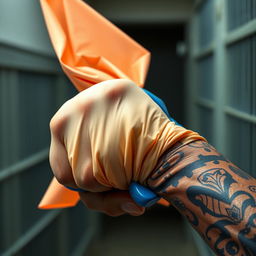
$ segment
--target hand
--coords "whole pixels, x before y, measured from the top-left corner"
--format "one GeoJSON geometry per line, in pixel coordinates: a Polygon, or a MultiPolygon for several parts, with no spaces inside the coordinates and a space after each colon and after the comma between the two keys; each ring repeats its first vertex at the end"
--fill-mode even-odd
{"type": "Polygon", "coordinates": [[[172,123],[159,107],[139,88],[129,80],[117,79],[100,83],[82,92],[64,104],[52,119],[50,125],[52,137],[50,151],[50,163],[57,180],[63,185],[81,188],[91,192],[80,193],[81,199],[89,208],[99,210],[115,217],[126,212],[136,215],[142,214],[144,209],[134,204],[128,193],[124,191],[109,191],[114,188],[126,191],[131,181],[137,181],[143,184],[155,166],[159,158],[168,148],[181,139],[188,138],[188,141],[199,137],[196,134],[172,123]]]}

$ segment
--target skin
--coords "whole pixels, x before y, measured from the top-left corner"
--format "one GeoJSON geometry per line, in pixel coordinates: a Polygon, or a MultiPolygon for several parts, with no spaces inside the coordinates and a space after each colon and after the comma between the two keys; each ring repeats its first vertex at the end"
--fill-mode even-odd
{"type": "Polygon", "coordinates": [[[240,169],[220,154],[209,144],[202,141],[197,141],[186,145],[178,144],[176,149],[172,147],[160,160],[158,166],[152,173],[147,181],[148,186],[155,192],[167,200],[182,214],[186,217],[193,227],[201,236],[210,247],[215,251],[217,255],[256,255],[256,180],[245,172],[240,169]]]}
{"type": "MultiPolygon", "coordinates": [[[[163,154],[156,167],[147,178],[146,182],[149,188],[168,201],[182,214],[187,217],[193,227],[202,237],[209,246],[219,255],[256,255],[256,180],[241,170],[216,151],[212,146],[202,141],[196,141],[184,146],[180,141],[163,154]]],[[[111,99],[123,96],[122,87],[114,85],[110,90],[99,91],[96,95],[95,91],[86,90],[86,94],[82,92],[64,104],[51,120],[50,125],[51,135],[50,162],[54,175],[61,184],[77,188],[83,188],[89,192],[79,194],[83,203],[90,209],[102,212],[111,216],[119,216],[126,213],[136,216],[142,215],[146,209],[135,204],[127,191],[112,190],[99,183],[94,176],[91,168],[86,168],[79,172],[74,172],[70,166],[65,145],[65,128],[74,114],[82,109],[88,115],[96,102],[106,98],[111,99]],[[90,100],[85,100],[88,95],[90,100]]]]}

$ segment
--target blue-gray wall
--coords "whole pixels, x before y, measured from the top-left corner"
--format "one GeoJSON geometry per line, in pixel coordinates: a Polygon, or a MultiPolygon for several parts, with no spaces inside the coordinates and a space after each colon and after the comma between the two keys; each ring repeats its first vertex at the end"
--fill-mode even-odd
{"type": "Polygon", "coordinates": [[[98,215],[91,212],[81,205],[72,209],[43,211],[36,208],[52,177],[48,161],[49,137],[49,131],[48,124],[51,117],[62,103],[76,93],[73,87],[63,74],[52,50],[39,5],[39,1],[29,0],[1,0],[0,5],[0,146],[0,255],[23,255],[27,256],[40,255],[81,255],[86,251],[98,228],[98,215]]]}
{"type": "MultiPolygon", "coordinates": [[[[256,177],[256,79],[255,71],[256,67],[256,0],[206,0],[204,1],[199,1],[195,8],[187,28],[189,49],[187,67],[187,85],[186,89],[187,99],[187,119],[190,127],[198,131],[203,135],[222,153],[241,168],[255,177],[256,177]]],[[[198,242],[201,255],[208,255],[204,249],[204,243],[198,242]]]]}

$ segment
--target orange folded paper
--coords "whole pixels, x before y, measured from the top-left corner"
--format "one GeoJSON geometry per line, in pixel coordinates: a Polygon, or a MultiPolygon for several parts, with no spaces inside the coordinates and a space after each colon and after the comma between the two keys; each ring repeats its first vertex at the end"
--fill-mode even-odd
{"type": "MultiPolygon", "coordinates": [[[[107,80],[119,78],[126,78],[131,80],[141,87],[143,87],[145,80],[150,60],[150,52],[145,49],[85,3],[79,0],[41,0],[41,4],[44,16],[53,46],[63,70],[78,90],[81,91],[97,83],[107,80]]],[[[54,178],[43,198],[39,204],[39,208],[44,209],[67,207],[75,206],[79,199],[78,193],[67,189],[63,186],[54,178]]]]}
{"type": "Polygon", "coordinates": [[[78,202],[79,200],[79,196],[78,192],[72,191],[68,189],[59,183],[56,179],[57,178],[53,178],[45,194],[38,207],[41,209],[47,209],[62,208],[75,206],[78,202]]]}
{"type": "Polygon", "coordinates": [[[136,42],[85,3],[79,0],[41,0],[41,4],[47,26],[55,51],[64,71],[79,91],[83,90],[95,84],[109,79],[124,78],[130,79],[138,85],[142,87],[145,81],[146,76],[150,59],[150,53],[136,42]]]}

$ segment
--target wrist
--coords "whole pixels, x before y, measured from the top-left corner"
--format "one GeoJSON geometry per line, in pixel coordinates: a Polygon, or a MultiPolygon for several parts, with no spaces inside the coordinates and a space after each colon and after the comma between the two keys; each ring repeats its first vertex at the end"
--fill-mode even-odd
{"type": "MultiPolygon", "coordinates": [[[[148,178],[146,182],[147,186],[153,191],[160,196],[164,198],[169,197],[166,199],[170,200],[172,196],[174,196],[177,191],[181,193],[186,191],[186,184],[191,184],[193,177],[193,172],[191,172],[191,165],[195,165],[199,164],[198,167],[200,167],[199,161],[195,163],[195,160],[197,160],[200,149],[205,152],[207,151],[211,151],[209,144],[205,143],[205,141],[200,140],[198,141],[194,141],[187,144],[183,142],[179,142],[174,145],[163,154],[159,160],[155,169],[151,173],[148,178]]],[[[196,165],[192,167],[196,169],[196,165]]]]}

